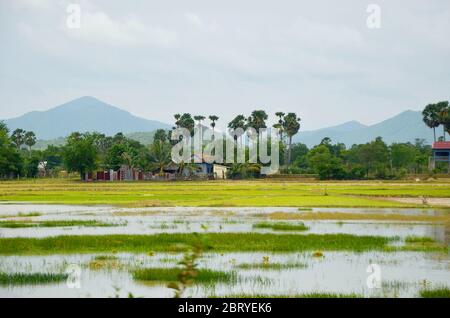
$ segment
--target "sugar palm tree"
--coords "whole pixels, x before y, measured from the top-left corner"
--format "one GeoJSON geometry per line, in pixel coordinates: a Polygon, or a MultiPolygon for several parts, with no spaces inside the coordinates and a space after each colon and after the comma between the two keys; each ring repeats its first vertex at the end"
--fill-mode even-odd
{"type": "Polygon", "coordinates": [[[198,130],[200,134],[202,140],[203,137],[202,130],[202,121],[206,119],[206,117],[201,115],[196,115],[195,117],[194,115],[194,120],[198,121],[198,130]]]}
{"type": "Polygon", "coordinates": [[[292,137],[296,134],[297,134],[300,128],[300,123],[301,119],[294,113],[288,113],[284,118],[284,130],[286,133],[289,139],[288,150],[288,156],[287,163],[289,166],[291,159],[291,153],[292,137]]]}
{"type": "Polygon", "coordinates": [[[274,124],[273,127],[279,129],[280,139],[281,142],[283,139],[283,126],[285,113],[283,112],[276,112],[275,114],[279,119],[278,118],[278,123],[274,124]]]}
{"type": "Polygon", "coordinates": [[[428,127],[433,129],[434,140],[436,143],[436,129],[441,123],[442,118],[441,118],[439,114],[442,110],[443,106],[443,104],[438,103],[436,104],[428,104],[424,109],[422,112],[424,122],[428,127]]]}
{"type": "Polygon", "coordinates": [[[262,128],[266,128],[266,122],[265,122],[268,118],[268,117],[267,113],[263,110],[254,110],[251,114],[247,121],[247,126],[253,128],[257,131],[262,128]]]}
{"type": "Polygon", "coordinates": [[[194,115],[194,120],[198,121],[198,124],[200,128],[201,126],[202,121],[206,119],[206,117],[201,115],[196,115],[195,117],[194,115]]]}
{"type": "MultiPolygon", "coordinates": [[[[246,123],[246,118],[243,116],[245,115],[237,115],[233,120],[228,123],[228,127],[230,130],[235,131],[240,128],[243,130],[245,129],[246,123]]],[[[237,139],[240,138],[241,138],[242,134],[235,134],[234,137],[235,144],[237,143],[237,139]]]]}
{"type": "Polygon", "coordinates": [[[213,132],[213,140],[214,138],[214,134],[216,123],[216,122],[219,118],[218,116],[214,115],[210,115],[209,118],[210,122],[211,120],[211,125],[213,132]]]}
{"type": "Polygon", "coordinates": [[[448,101],[444,101],[436,104],[437,106],[438,114],[437,112],[439,124],[441,124],[443,127],[443,138],[445,142],[446,132],[446,125],[450,119],[449,117],[450,115],[449,103],[448,101]]]}
{"type": "Polygon", "coordinates": [[[24,138],[24,144],[28,146],[29,148],[29,152],[31,157],[31,149],[36,143],[36,137],[34,132],[30,131],[29,131],[25,133],[24,138]]]}
{"type": "Polygon", "coordinates": [[[25,133],[26,133],[23,129],[17,128],[19,129],[14,130],[11,136],[11,139],[17,148],[18,150],[24,144],[25,138],[25,133]]]}
{"type": "Polygon", "coordinates": [[[176,128],[178,128],[180,123],[179,122],[181,116],[182,115],[178,113],[174,115],[176,128]]]}

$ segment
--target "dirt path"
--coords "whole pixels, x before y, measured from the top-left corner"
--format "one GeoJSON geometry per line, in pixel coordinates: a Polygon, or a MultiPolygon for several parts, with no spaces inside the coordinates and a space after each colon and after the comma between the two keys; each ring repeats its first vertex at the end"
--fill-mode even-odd
{"type": "MultiPolygon", "coordinates": [[[[426,201],[428,205],[435,206],[441,206],[450,207],[450,198],[426,198],[426,201]]],[[[408,198],[394,197],[390,197],[392,198],[387,198],[386,200],[404,203],[415,204],[423,204],[423,199],[421,198],[408,198]]]]}

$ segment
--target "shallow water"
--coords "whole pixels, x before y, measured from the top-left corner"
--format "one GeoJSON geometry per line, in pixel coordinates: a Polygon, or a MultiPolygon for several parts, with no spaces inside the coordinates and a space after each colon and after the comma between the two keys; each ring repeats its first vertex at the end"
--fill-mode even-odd
{"type": "MultiPolygon", "coordinates": [[[[421,289],[445,286],[450,287],[450,254],[407,252],[390,253],[376,252],[357,253],[324,251],[325,258],[313,258],[311,252],[299,253],[241,253],[205,254],[201,262],[201,267],[226,271],[238,271],[238,282],[231,284],[197,285],[189,288],[184,296],[224,296],[236,294],[277,294],[281,295],[317,292],[344,293],[354,293],[368,297],[417,297],[421,289]],[[236,269],[237,265],[245,263],[261,263],[267,255],[270,263],[301,263],[303,267],[278,270],[260,269],[236,269]],[[369,275],[366,268],[371,264],[378,264],[381,270],[381,288],[368,288],[366,281],[369,275]]],[[[281,234],[310,234],[341,233],[357,235],[397,236],[403,239],[407,236],[425,236],[449,244],[449,228],[441,224],[405,222],[365,221],[344,221],[320,220],[303,222],[311,228],[305,232],[279,231],[253,228],[254,223],[266,220],[264,214],[280,211],[287,212],[298,212],[297,208],[137,208],[48,205],[0,204],[0,220],[97,220],[109,223],[119,223],[125,225],[110,227],[73,227],[0,229],[0,237],[43,237],[61,235],[143,234],[186,232],[268,232],[281,234]],[[43,214],[35,217],[16,217],[18,213],[39,212],[43,214]]],[[[0,286],[0,297],[126,297],[130,292],[136,297],[171,297],[174,293],[162,283],[134,282],[130,273],[136,267],[173,267],[182,258],[181,254],[158,253],[153,256],[143,254],[117,253],[123,268],[108,270],[91,270],[87,265],[94,255],[0,256],[0,272],[43,272],[62,273],[73,263],[81,268],[80,280],[81,288],[69,288],[65,282],[56,284],[33,286],[0,286]]],[[[421,214],[434,215],[448,212],[429,209],[348,209],[314,208],[311,212],[320,212],[421,214]]],[[[282,221],[296,223],[300,221],[282,221]]]]}
{"type": "MultiPolygon", "coordinates": [[[[408,222],[364,221],[338,221],[320,220],[303,222],[311,229],[302,232],[284,231],[274,231],[270,229],[261,229],[253,228],[254,224],[265,220],[264,215],[271,212],[280,211],[280,208],[182,208],[178,207],[168,208],[121,208],[110,207],[29,205],[0,205],[0,215],[5,216],[0,220],[31,220],[35,221],[54,220],[92,220],[121,225],[108,227],[84,227],[80,226],[45,228],[0,228],[0,237],[45,237],[63,235],[95,235],[118,234],[147,234],[170,233],[207,232],[253,232],[286,234],[290,233],[305,234],[342,234],[388,236],[398,236],[402,238],[413,235],[430,237],[437,241],[448,243],[449,229],[442,224],[408,222]],[[13,216],[19,213],[28,213],[31,212],[40,212],[41,216],[26,218],[13,216]]],[[[357,213],[367,210],[367,213],[383,213],[406,212],[402,209],[342,209],[341,212],[358,211],[357,213]]],[[[317,208],[312,211],[319,212],[331,211],[331,209],[321,209],[317,208]]],[[[287,208],[285,212],[298,212],[297,208],[287,208]]],[[[433,213],[429,209],[422,213],[433,213]]],[[[294,224],[300,221],[287,221],[294,224]]],[[[410,212],[419,213],[415,210],[410,212]]]]}
{"type": "MultiPolygon", "coordinates": [[[[277,294],[281,295],[319,292],[342,293],[354,293],[367,297],[416,297],[421,289],[442,286],[450,286],[450,261],[448,257],[427,253],[365,253],[325,252],[323,258],[313,258],[310,253],[288,253],[284,254],[244,253],[206,254],[200,264],[200,268],[213,268],[217,270],[230,271],[236,270],[236,266],[242,263],[261,263],[264,257],[269,257],[269,263],[301,263],[307,267],[279,270],[263,269],[238,270],[238,282],[232,284],[196,285],[189,288],[184,296],[204,297],[211,296],[228,296],[236,294],[277,294]],[[381,271],[381,288],[368,288],[367,281],[369,274],[366,268],[371,264],[377,264],[381,271]]],[[[0,257],[1,262],[0,270],[9,272],[32,271],[41,271],[64,272],[69,265],[76,264],[81,270],[79,277],[80,288],[69,288],[66,282],[56,284],[35,286],[0,287],[0,297],[113,297],[117,294],[124,297],[131,293],[136,297],[171,297],[174,293],[163,283],[146,283],[134,281],[130,272],[137,267],[174,267],[182,255],[158,253],[153,256],[142,254],[118,254],[117,256],[125,266],[120,270],[90,270],[87,265],[94,255],[15,256],[0,257]]]]}

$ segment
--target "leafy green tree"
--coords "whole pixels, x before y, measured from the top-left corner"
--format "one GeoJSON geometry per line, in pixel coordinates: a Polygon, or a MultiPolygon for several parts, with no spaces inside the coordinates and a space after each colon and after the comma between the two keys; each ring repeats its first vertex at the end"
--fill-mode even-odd
{"type": "Polygon", "coordinates": [[[85,134],[81,134],[76,132],[71,134],[67,139],[67,143],[63,149],[63,158],[65,166],[69,172],[78,172],[80,175],[80,177],[83,181],[85,178],[85,173],[93,171],[97,166],[97,162],[98,152],[94,144],[93,138],[90,136],[85,134]]]}
{"type": "Polygon", "coordinates": [[[306,157],[309,151],[308,147],[305,144],[301,143],[295,143],[297,144],[293,144],[291,149],[292,153],[292,158],[293,164],[294,166],[304,170],[308,169],[307,168],[307,162],[306,157]]]}
{"type": "Polygon", "coordinates": [[[407,169],[409,170],[415,167],[415,161],[417,154],[417,150],[413,144],[407,143],[393,143],[390,147],[391,151],[392,163],[393,168],[398,169],[407,169]]]}
{"type": "Polygon", "coordinates": [[[6,124],[2,121],[0,121],[0,131],[1,131],[7,134],[9,133],[9,130],[6,124]]]}
{"type": "Polygon", "coordinates": [[[38,157],[36,156],[30,156],[29,158],[25,159],[24,165],[25,171],[24,171],[27,178],[34,178],[38,176],[38,166],[40,161],[38,157]]]}
{"type": "Polygon", "coordinates": [[[169,143],[164,142],[160,140],[155,140],[150,147],[150,166],[154,169],[158,169],[160,174],[163,174],[165,168],[172,162],[171,157],[171,148],[169,143]]]}
{"type": "Polygon", "coordinates": [[[2,125],[0,129],[0,178],[12,178],[20,175],[23,168],[23,160],[18,151],[16,146],[11,141],[8,135],[8,130],[6,125],[2,125]]]}
{"type": "Polygon", "coordinates": [[[157,129],[154,135],[153,141],[160,141],[164,143],[168,141],[168,137],[169,137],[167,132],[163,129],[157,129]]]}
{"type": "Polygon", "coordinates": [[[346,176],[345,171],[342,166],[341,160],[332,154],[327,146],[323,144],[320,144],[309,151],[307,155],[307,160],[308,164],[313,171],[318,174],[320,179],[344,179],[346,176]]]}
{"type": "Polygon", "coordinates": [[[62,147],[58,147],[53,145],[50,145],[42,152],[41,157],[41,161],[46,162],[46,170],[53,174],[60,168],[62,167],[63,163],[63,152],[62,147]]]}
{"type": "Polygon", "coordinates": [[[353,147],[348,151],[349,161],[358,164],[362,166],[366,169],[366,176],[369,177],[371,173],[375,173],[381,175],[385,172],[386,166],[389,161],[389,153],[387,145],[384,142],[381,137],[377,137],[375,140],[369,143],[351,146],[353,147]]]}

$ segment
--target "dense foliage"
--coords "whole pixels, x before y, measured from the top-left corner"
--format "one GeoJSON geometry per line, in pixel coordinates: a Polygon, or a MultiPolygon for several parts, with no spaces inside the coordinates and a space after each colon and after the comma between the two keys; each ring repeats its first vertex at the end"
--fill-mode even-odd
{"type": "MultiPolygon", "coordinates": [[[[152,144],[146,146],[119,133],[114,136],[108,136],[98,133],[83,133],[75,132],[66,138],[66,144],[62,146],[49,145],[45,150],[40,151],[31,149],[36,142],[35,133],[17,129],[10,133],[5,124],[0,121],[0,178],[5,179],[23,177],[56,176],[63,172],[76,173],[83,179],[86,173],[100,170],[116,170],[125,165],[131,168],[162,174],[171,164],[171,146],[174,142],[170,140],[171,132],[160,129],[155,132],[152,144]]],[[[355,144],[348,148],[343,143],[335,143],[329,138],[324,138],[321,143],[310,149],[302,143],[292,143],[293,137],[299,132],[301,119],[294,113],[276,112],[277,122],[271,126],[278,129],[280,140],[280,156],[281,174],[315,174],[321,179],[385,179],[401,178],[408,174],[420,174],[428,171],[428,160],[432,148],[419,138],[413,143],[395,143],[388,145],[379,137],[372,141],[364,144],[355,144]]],[[[450,133],[450,109],[448,101],[427,105],[423,111],[423,121],[434,130],[442,125],[442,136],[434,139],[445,140],[446,133],[450,133]]],[[[268,127],[268,114],[263,110],[255,110],[248,116],[239,113],[227,126],[231,130],[253,128],[257,129],[268,127]]],[[[215,115],[203,116],[204,115],[174,114],[174,127],[185,127],[193,134],[196,127],[204,127],[203,121],[208,119],[214,131],[219,117],[215,115]]],[[[259,177],[260,163],[244,163],[228,164],[228,177],[236,179],[259,177]]],[[[244,135],[233,135],[235,147],[241,144],[244,135]]],[[[448,172],[448,165],[437,165],[435,172],[448,172]]],[[[179,172],[192,168],[188,162],[180,164],[179,172]]],[[[247,159],[250,150],[245,149],[247,159]]]]}

